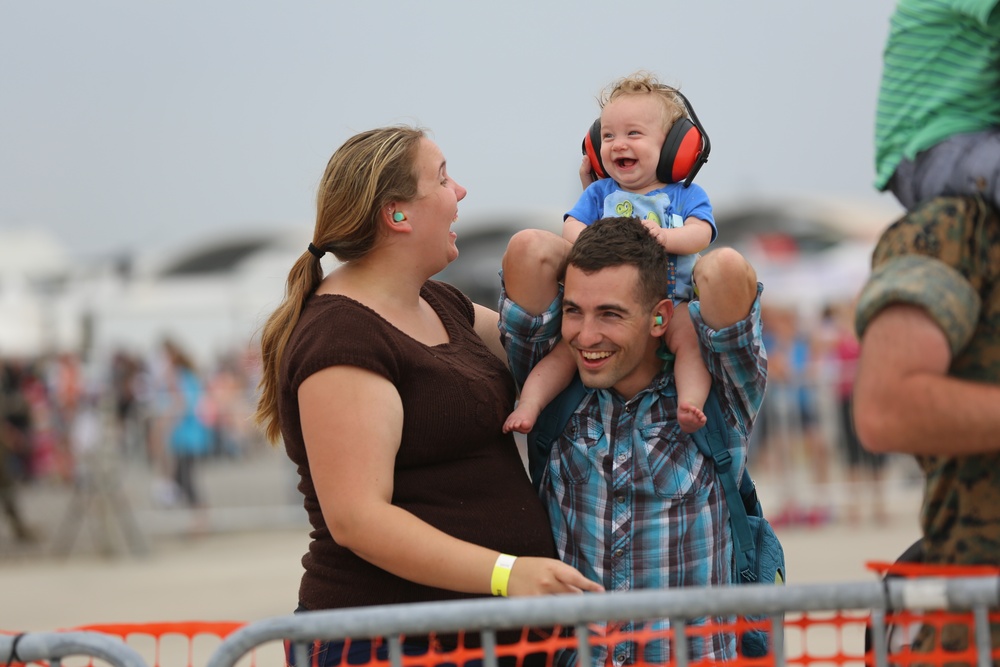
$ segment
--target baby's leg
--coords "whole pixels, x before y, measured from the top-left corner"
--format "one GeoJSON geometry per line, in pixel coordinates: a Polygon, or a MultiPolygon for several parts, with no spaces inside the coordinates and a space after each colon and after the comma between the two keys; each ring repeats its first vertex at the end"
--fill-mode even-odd
{"type": "Polygon", "coordinates": [[[706,424],[707,420],[703,410],[712,382],[711,377],[702,358],[695,329],[689,315],[687,304],[683,303],[675,306],[672,318],[669,322],[665,336],[667,347],[675,354],[674,373],[678,396],[678,408],[677,419],[682,431],[689,433],[696,431],[706,424]]]}
{"type": "Polygon", "coordinates": [[[576,365],[572,352],[567,345],[560,342],[534,367],[526,379],[515,409],[506,420],[503,427],[504,432],[516,431],[526,434],[532,429],[542,410],[565,388],[570,384],[576,371],[576,365]]]}

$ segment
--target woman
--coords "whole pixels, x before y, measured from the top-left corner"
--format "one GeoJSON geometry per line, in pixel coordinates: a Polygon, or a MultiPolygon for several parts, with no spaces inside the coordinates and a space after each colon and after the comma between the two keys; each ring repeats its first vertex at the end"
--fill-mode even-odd
{"type": "Polygon", "coordinates": [[[167,365],[167,385],[170,400],[169,415],[172,420],[168,438],[168,445],[173,464],[173,477],[176,490],[180,492],[182,499],[195,513],[191,532],[196,533],[206,532],[209,526],[204,501],[196,480],[197,461],[209,454],[213,444],[212,433],[202,418],[201,412],[204,406],[204,387],[192,360],[176,342],[168,339],[162,343],[167,365]]]}
{"type": "Polygon", "coordinates": [[[330,159],[320,189],[314,239],[290,271],[284,301],[266,323],[262,338],[263,373],[257,419],[272,442],[280,436],[301,477],[299,486],[313,529],[299,594],[300,609],[310,610],[447,599],[494,594],[529,595],[602,590],[571,567],[557,560],[546,515],[528,480],[513,441],[500,427],[513,405],[514,384],[505,364],[497,327],[498,313],[472,303],[455,288],[429,279],[459,256],[452,228],[466,190],[449,177],[441,150],[417,128],[391,127],[364,132],[349,139],[330,159]],[[330,251],[343,263],[324,277],[319,258],[330,251]]]}

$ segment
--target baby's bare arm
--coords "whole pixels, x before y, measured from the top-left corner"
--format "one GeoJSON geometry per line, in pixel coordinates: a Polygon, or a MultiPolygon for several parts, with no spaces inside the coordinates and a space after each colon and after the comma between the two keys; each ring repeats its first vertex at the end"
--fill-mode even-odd
{"type": "Polygon", "coordinates": [[[643,224],[664,248],[669,252],[679,255],[689,255],[701,252],[710,246],[712,235],[712,227],[708,222],[689,216],[682,227],[672,228],[661,227],[651,220],[642,220],[643,224]]]}

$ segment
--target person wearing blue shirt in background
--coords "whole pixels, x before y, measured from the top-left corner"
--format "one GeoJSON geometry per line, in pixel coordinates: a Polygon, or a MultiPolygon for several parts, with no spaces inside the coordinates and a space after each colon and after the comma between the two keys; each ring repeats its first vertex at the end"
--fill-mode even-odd
{"type": "Polygon", "coordinates": [[[173,478],[177,488],[186,504],[196,512],[193,532],[203,532],[209,527],[204,500],[194,475],[198,460],[209,454],[213,444],[213,435],[200,414],[205,394],[204,384],[195,369],[193,361],[177,343],[169,339],[164,341],[163,347],[169,368],[168,387],[171,399],[170,413],[173,418],[167,441],[173,464],[173,478]]]}

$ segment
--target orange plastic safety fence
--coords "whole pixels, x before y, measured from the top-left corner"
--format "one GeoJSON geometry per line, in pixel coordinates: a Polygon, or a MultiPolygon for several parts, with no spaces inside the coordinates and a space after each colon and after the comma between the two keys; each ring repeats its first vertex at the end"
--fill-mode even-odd
{"type": "MultiPolygon", "coordinates": [[[[841,665],[864,667],[864,632],[867,620],[867,612],[830,612],[821,615],[789,614],[785,620],[784,665],[807,667],[833,667],[841,665]]],[[[674,665],[674,660],[647,662],[645,649],[672,646],[676,638],[676,626],[665,629],[645,627],[638,621],[634,624],[590,624],[588,639],[589,646],[606,648],[609,655],[621,644],[630,644],[631,663],[638,667],[674,665]]],[[[555,628],[540,639],[538,631],[523,630],[518,641],[496,645],[496,653],[504,665],[554,667],[559,663],[559,655],[563,650],[576,651],[579,642],[570,629],[555,628]]],[[[429,645],[433,648],[416,655],[403,655],[401,664],[405,667],[459,666],[484,659],[484,652],[476,636],[459,633],[457,640],[454,636],[444,639],[431,635],[429,645]]],[[[749,630],[772,631],[772,621],[768,619],[755,621],[740,618],[730,623],[712,622],[701,625],[686,625],[683,630],[689,646],[702,642],[710,644],[712,635],[722,632],[738,635],[749,630]]],[[[351,655],[351,666],[362,664],[374,667],[388,667],[390,663],[385,656],[386,637],[374,638],[367,661],[360,661],[357,656],[351,655]]],[[[739,656],[727,663],[727,667],[776,667],[776,657],[773,651],[762,657],[739,656]]],[[[696,667],[714,664],[712,659],[691,659],[689,665],[696,667]]],[[[346,664],[350,645],[348,640],[339,656],[340,665],[346,664]]],[[[312,659],[311,667],[318,667],[318,643],[309,653],[312,659]]]]}
{"type": "MultiPolygon", "coordinates": [[[[783,624],[783,664],[793,667],[863,667],[874,664],[873,656],[865,654],[864,637],[870,622],[868,611],[786,613],[783,624]]],[[[150,667],[201,667],[221,640],[245,624],[241,622],[167,622],[93,625],[70,629],[100,632],[120,637],[146,658],[150,667]],[[164,646],[171,638],[179,639],[183,647],[174,646],[164,656],[164,646]],[[199,638],[210,640],[198,652],[194,647],[199,638]]],[[[945,667],[974,666],[978,663],[974,638],[974,615],[970,612],[887,612],[886,624],[899,630],[922,624],[938,635],[945,634],[945,647],[928,652],[918,652],[905,645],[889,654],[889,664],[895,667],[945,667]]],[[[495,650],[504,665],[555,667],[559,653],[578,649],[578,640],[570,629],[557,628],[544,633],[526,629],[513,639],[505,637],[495,650]]],[[[588,639],[590,646],[611,649],[624,643],[630,643],[636,667],[656,664],[660,667],[671,667],[675,660],[655,663],[643,661],[644,648],[661,643],[674,645],[676,628],[656,629],[633,624],[591,624],[588,639]]],[[[402,656],[402,667],[429,667],[437,665],[462,665],[485,657],[476,633],[461,633],[442,638],[431,635],[429,653],[402,656]]],[[[751,629],[771,630],[771,620],[749,621],[739,617],[732,623],[711,622],[701,625],[683,627],[688,645],[711,641],[710,636],[721,631],[738,635],[751,629]]],[[[741,655],[727,664],[732,667],[777,667],[773,650],[767,656],[753,658],[741,655]]],[[[385,657],[386,638],[375,638],[367,665],[388,667],[389,662],[385,657]]],[[[64,662],[63,667],[95,667],[94,661],[64,662]]],[[[264,663],[267,667],[282,667],[284,658],[273,656],[264,663]]],[[[1000,612],[989,614],[989,620],[1000,629],[1000,612]]],[[[690,667],[704,667],[711,660],[691,660],[690,667]]],[[[345,665],[350,642],[346,643],[340,662],[345,665]]],[[[1000,664],[1000,650],[992,650],[994,664],[1000,664]]],[[[249,658],[249,667],[257,667],[255,651],[249,658]]],[[[48,667],[44,662],[31,664],[48,667]]],[[[358,664],[352,655],[351,665],[358,664]]]]}
{"type": "MultiPolygon", "coordinates": [[[[171,638],[179,639],[182,645],[186,645],[186,667],[195,667],[195,647],[199,639],[206,642],[206,649],[217,644],[228,635],[245,625],[245,622],[211,621],[179,621],[169,622],[98,624],[78,627],[73,630],[99,632],[120,637],[124,641],[138,650],[145,640],[146,647],[152,642],[152,654],[148,667],[164,667],[163,658],[164,649],[171,638]]],[[[173,659],[166,663],[167,667],[179,667],[173,659]]]]}
{"type": "MultiPolygon", "coordinates": [[[[178,621],[170,622],[95,624],[57,630],[61,632],[83,631],[96,632],[118,637],[145,658],[149,667],[195,667],[203,662],[211,652],[225,637],[247,624],[241,621],[178,621]],[[204,659],[196,662],[196,658],[204,659]]],[[[90,658],[62,660],[63,667],[95,667],[101,661],[90,658]]],[[[249,656],[248,667],[256,667],[256,652],[249,656]]],[[[48,667],[48,663],[39,661],[28,664],[48,667]]],[[[21,663],[13,662],[9,667],[22,667],[21,663]]],[[[7,631],[1,631],[5,634],[17,634],[7,631]]]]}
{"type": "Polygon", "coordinates": [[[866,561],[866,567],[882,576],[895,576],[907,578],[918,577],[958,577],[981,576],[995,576],[1000,575],[1000,567],[989,565],[970,565],[934,564],[906,562],[866,561]]]}
{"type": "MultiPolygon", "coordinates": [[[[920,611],[887,611],[886,626],[891,629],[890,664],[900,667],[911,665],[952,667],[966,664],[975,666],[978,656],[975,641],[975,624],[972,612],[920,611]],[[920,632],[919,651],[910,647],[920,632]]],[[[994,577],[1000,575],[1000,567],[989,565],[932,564],[915,562],[868,561],[866,567],[883,577],[913,578],[928,577],[994,577]]],[[[992,639],[991,657],[995,665],[1000,663],[1000,611],[991,610],[988,615],[992,639]]]]}

